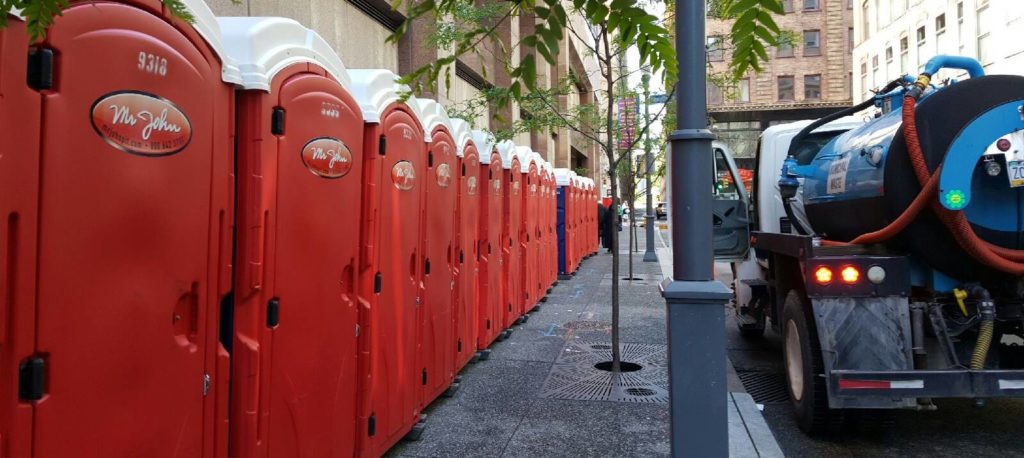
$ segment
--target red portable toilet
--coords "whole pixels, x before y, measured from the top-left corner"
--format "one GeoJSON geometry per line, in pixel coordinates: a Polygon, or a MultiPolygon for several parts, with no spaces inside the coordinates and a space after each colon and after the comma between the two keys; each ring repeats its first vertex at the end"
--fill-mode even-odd
{"type": "Polygon", "coordinates": [[[237,98],[237,204],[232,356],[231,455],[239,457],[317,455],[354,455],[356,438],[357,330],[358,318],[357,279],[360,227],[350,222],[361,214],[363,129],[361,110],[347,89],[351,84],[340,58],[320,36],[290,18],[219,18],[226,50],[239,63],[243,79],[237,98]]]}
{"type": "Polygon", "coordinates": [[[478,320],[478,285],[480,274],[479,263],[479,209],[481,192],[479,155],[468,122],[454,117],[451,121],[458,159],[459,183],[456,215],[458,263],[456,265],[457,274],[455,320],[456,347],[455,352],[455,372],[459,371],[475,357],[477,350],[478,320]]]}
{"type": "Polygon", "coordinates": [[[543,236],[541,232],[542,205],[541,200],[542,185],[541,170],[543,159],[538,153],[532,152],[528,175],[528,188],[529,214],[527,219],[529,239],[528,240],[530,281],[528,289],[530,296],[526,304],[526,311],[530,311],[539,303],[541,298],[545,295],[546,287],[543,283],[543,277],[540,267],[542,254],[543,236]]]}
{"type": "Polygon", "coordinates": [[[30,44],[24,21],[10,15],[1,31],[0,116],[6,133],[0,163],[0,286],[4,298],[0,330],[0,434],[3,456],[166,455],[172,449],[182,456],[219,455],[214,437],[227,433],[228,354],[218,342],[218,309],[231,287],[233,85],[239,81],[237,67],[224,55],[216,20],[203,1],[184,1],[184,7],[195,19],[192,24],[175,18],[157,2],[72,2],[48,29],[45,39],[30,44]]]}
{"type": "Polygon", "coordinates": [[[396,84],[397,75],[388,70],[349,70],[352,91],[362,110],[364,122],[363,176],[364,190],[362,217],[360,284],[360,344],[359,365],[362,378],[359,395],[358,456],[381,456],[414,427],[421,429],[419,395],[422,385],[418,310],[421,306],[423,291],[422,207],[426,177],[426,137],[420,123],[415,97],[401,103],[398,93],[409,89],[396,84]]]}
{"type": "Polygon", "coordinates": [[[479,174],[481,182],[487,181],[480,188],[478,229],[480,238],[479,245],[480,258],[479,263],[478,300],[477,347],[482,359],[488,359],[490,352],[489,347],[503,330],[503,317],[502,310],[505,303],[503,295],[503,252],[502,247],[503,195],[504,187],[502,168],[502,158],[496,147],[494,136],[486,131],[474,130],[473,135],[474,142],[479,152],[480,165],[479,174]]]}
{"type": "Polygon", "coordinates": [[[551,253],[555,252],[551,244],[550,220],[552,215],[549,203],[549,184],[550,174],[549,170],[550,164],[540,158],[538,170],[538,224],[539,254],[536,267],[540,283],[539,298],[540,303],[546,301],[547,290],[553,284],[550,275],[551,253]]]}
{"type": "Polygon", "coordinates": [[[423,185],[425,189],[423,246],[425,256],[423,263],[424,302],[419,309],[421,330],[420,335],[422,372],[422,382],[420,392],[420,407],[425,407],[447,389],[454,379],[456,338],[454,325],[455,315],[455,268],[458,262],[455,217],[459,183],[456,176],[457,160],[456,147],[449,118],[443,107],[433,99],[419,99],[420,122],[431,138],[427,146],[427,166],[423,185]]]}
{"type": "MultiPolygon", "coordinates": [[[[522,184],[521,161],[515,145],[510,141],[498,143],[498,150],[501,155],[503,171],[503,182],[509,186],[503,197],[502,236],[503,263],[503,296],[505,300],[501,312],[501,327],[507,330],[519,317],[519,312],[522,295],[522,286],[520,266],[521,262],[521,254],[519,238],[519,225],[522,218],[522,184]]],[[[502,336],[507,337],[511,331],[504,331],[502,336]]]]}
{"type": "Polygon", "coordinates": [[[544,258],[546,262],[546,282],[549,288],[557,282],[557,278],[558,260],[556,255],[558,248],[558,238],[556,230],[557,222],[557,197],[553,167],[550,163],[546,163],[544,168],[546,172],[545,191],[545,212],[547,215],[545,231],[546,231],[547,246],[544,258]]]}
{"type": "Polygon", "coordinates": [[[4,151],[19,151],[25,154],[0,154],[0,210],[4,216],[0,220],[0,266],[0,284],[5,300],[4,324],[0,328],[0,392],[0,430],[5,454],[15,457],[29,457],[32,451],[33,401],[43,395],[42,384],[37,384],[32,397],[19,396],[19,365],[32,363],[43,369],[47,361],[36,356],[35,337],[37,241],[39,207],[41,94],[24,82],[28,71],[25,51],[30,47],[25,23],[16,17],[8,16],[6,28],[0,28],[0,93],[4,95],[0,105],[0,124],[6,129],[4,151]]]}
{"type": "Polygon", "coordinates": [[[512,304],[516,313],[521,318],[536,302],[536,283],[535,275],[536,253],[535,246],[536,238],[533,230],[537,214],[535,198],[536,188],[536,164],[534,164],[534,152],[527,146],[518,146],[515,151],[520,160],[521,200],[521,216],[518,222],[514,222],[519,232],[520,280],[522,287],[518,300],[512,304]]]}

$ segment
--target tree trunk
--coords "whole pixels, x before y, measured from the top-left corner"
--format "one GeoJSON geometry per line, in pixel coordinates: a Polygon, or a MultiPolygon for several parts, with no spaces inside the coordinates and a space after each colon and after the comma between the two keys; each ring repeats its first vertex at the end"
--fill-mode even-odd
{"type": "MultiPolygon", "coordinates": [[[[613,220],[618,217],[616,202],[618,194],[617,171],[615,153],[616,145],[614,141],[615,131],[613,121],[615,103],[614,98],[614,55],[608,39],[607,24],[602,24],[605,29],[603,35],[606,54],[604,58],[606,71],[604,75],[606,88],[608,89],[606,120],[606,153],[609,163],[609,173],[612,199],[612,210],[617,212],[613,215],[613,220]]],[[[619,343],[619,263],[618,236],[617,223],[611,228],[612,274],[611,284],[612,288],[611,297],[612,319],[611,329],[612,339],[612,373],[619,374],[621,366],[621,355],[619,343]]]]}

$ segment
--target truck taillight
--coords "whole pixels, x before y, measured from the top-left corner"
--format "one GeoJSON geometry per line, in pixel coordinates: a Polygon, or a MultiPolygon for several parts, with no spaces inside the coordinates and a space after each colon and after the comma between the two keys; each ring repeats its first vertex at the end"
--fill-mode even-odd
{"type": "Polygon", "coordinates": [[[841,270],[840,274],[843,281],[848,284],[853,284],[857,283],[860,278],[861,274],[860,270],[854,266],[846,266],[841,270]]]}
{"type": "Polygon", "coordinates": [[[833,278],[833,271],[829,267],[825,266],[819,266],[815,271],[814,275],[816,281],[820,284],[825,285],[831,283],[833,278]]]}

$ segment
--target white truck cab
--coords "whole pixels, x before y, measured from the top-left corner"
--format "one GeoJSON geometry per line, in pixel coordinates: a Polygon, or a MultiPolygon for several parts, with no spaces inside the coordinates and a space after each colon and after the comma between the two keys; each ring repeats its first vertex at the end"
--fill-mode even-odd
{"type": "MultiPolygon", "coordinates": [[[[733,161],[731,150],[721,142],[713,142],[716,184],[714,194],[714,240],[716,260],[732,262],[733,284],[738,324],[743,335],[761,335],[765,329],[768,307],[758,301],[766,300],[766,294],[759,294],[766,283],[767,262],[759,259],[750,248],[750,232],[791,233],[792,228],[784,209],[778,184],[782,163],[786,159],[793,136],[813,121],[807,120],[768,127],[762,134],[757,148],[752,195],[748,196],[743,187],[719,186],[723,182],[742,183],[733,161]],[[722,179],[725,173],[731,174],[732,178],[722,179]]],[[[850,116],[838,119],[818,128],[807,137],[805,145],[819,149],[833,138],[866,122],[867,118],[850,116]]],[[[800,199],[793,199],[794,216],[807,226],[800,199]]],[[[779,324],[773,319],[773,326],[779,324]]]]}

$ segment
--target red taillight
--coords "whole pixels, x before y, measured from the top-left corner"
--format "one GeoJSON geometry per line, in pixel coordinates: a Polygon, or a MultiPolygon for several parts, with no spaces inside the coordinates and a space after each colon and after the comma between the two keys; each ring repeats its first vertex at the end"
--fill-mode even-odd
{"type": "Polygon", "coordinates": [[[1005,152],[1009,150],[1011,146],[1011,142],[1007,139],[1003,138],[1004,139],[999,139],[996,144],[997,147],[1000,151],[1005,152]]]}
{"type": "Polygon", "coordinates": [[[833,271],[829,267],[825,266],[821,266],[816,269],[814,273],[815,279],[818,283],[823,285],[831,283],[833,278],[833,271]]]}
{"type": "Polygon", "coordinates": [[[853,266],[845,266],[841,271],[841,277],[844,282],[848,284],[854,284],[860,279],[861,273],[857,267],[853,266]]]}

